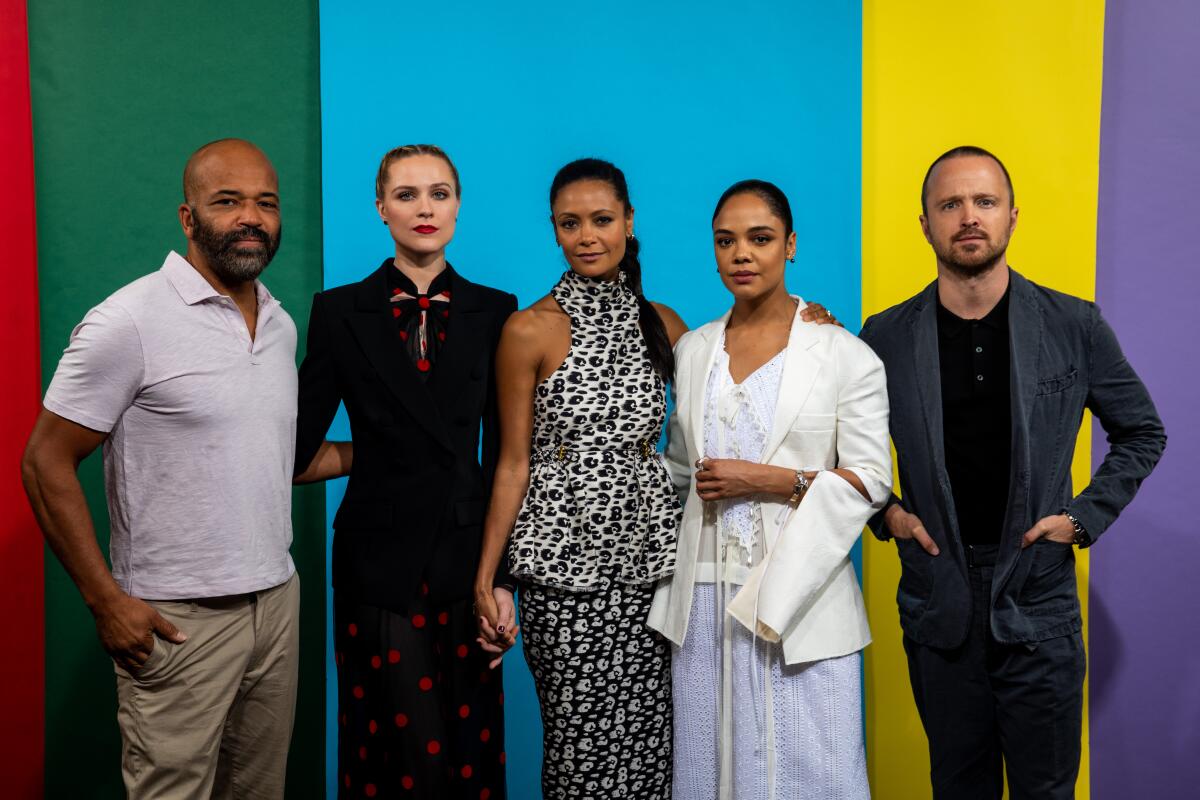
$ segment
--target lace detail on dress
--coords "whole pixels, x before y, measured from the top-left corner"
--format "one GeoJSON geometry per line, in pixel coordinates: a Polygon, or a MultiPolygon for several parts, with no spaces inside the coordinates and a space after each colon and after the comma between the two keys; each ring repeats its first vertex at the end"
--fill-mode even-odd
{"type": "MultiPolygon", "coordinates": [[[[735,384],[729,370],[729,359],[724,347],[723,331],[706,387],[704,423],[704,451],[705,457],[759,461],[772,427],[786,352],[782,350],[739,384],[735,384]]],[[[721,545],[734,545],[736,551],[729,554],[742,564],[749,566],[762,528],[760,504],[751,497],[721,501],[721,545]]],[[[702,546],[699,559],[706,561],[714,555],[702,546]]]]}

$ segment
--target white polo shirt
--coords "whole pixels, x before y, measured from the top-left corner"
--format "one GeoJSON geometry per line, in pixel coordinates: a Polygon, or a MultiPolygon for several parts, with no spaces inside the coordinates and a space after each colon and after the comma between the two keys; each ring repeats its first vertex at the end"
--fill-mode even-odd
{"type": "Polygon", "coordinates": [[[108,436],[102,451],[111,530],[110,552],[113,575],[124,591],[137,598],[163,600],[210,597],[251,592],[279,585],[291,577],[291,493],[297,397],[296,326],[261,282],[256,282],[259,315],[253,342],[235,302],[219,293],[181,256],[171,251],[161,269],[122,288],[91,310],[74,330],[43,401],[46,410],[108,436]]]}

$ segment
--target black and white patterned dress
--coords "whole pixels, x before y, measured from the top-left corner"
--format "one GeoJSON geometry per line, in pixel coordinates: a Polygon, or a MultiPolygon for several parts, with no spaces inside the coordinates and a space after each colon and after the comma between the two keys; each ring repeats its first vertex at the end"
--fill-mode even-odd
{"type": "Polygon", "coordinates": [[[511,538],[511,573],[521,581],[520,613],[525,655],[536,683],[544,726],[543,793],[545,798],[669,798],[671,786],[671,681],[669,648],[666,640],[645,625],[656,580],[672,572],[681,507],[656,446],[666,415],[665,384],[650,362],[640,328],[638,300],[625,283],[591,280],[568,270],[550,293],[571,319],[571,347],[563,364],[535,388],[530,486],[511,538]]]}

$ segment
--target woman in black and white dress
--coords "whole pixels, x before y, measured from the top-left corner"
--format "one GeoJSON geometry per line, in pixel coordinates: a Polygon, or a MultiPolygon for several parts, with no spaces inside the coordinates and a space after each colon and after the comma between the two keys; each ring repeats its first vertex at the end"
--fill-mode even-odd
{"type": "Polygon", "coordinates": [[[681,507],[656,447],[666,416],[666,386],[673,373],[672,345],[686,328],[674,311],[643,298],[632,209],[623,173],[607,162],[587,158],[567,165],[555,177],[550,194],[553,226],[569,268],[547,296],[510,318],[503,331],[496,359],[502,443],[476,587],[482,640],[496,652],[510,646],[516,633],[511,620],[497,614],[493,591],[494,575],[507,548],[510,570],[520,584],[525,655],[535,679],[544,726],[543,793],[546,798],[669,798],[671,786],[671,679],[668,642],[645,625],[656,581],[672,572],[681,507]]]}

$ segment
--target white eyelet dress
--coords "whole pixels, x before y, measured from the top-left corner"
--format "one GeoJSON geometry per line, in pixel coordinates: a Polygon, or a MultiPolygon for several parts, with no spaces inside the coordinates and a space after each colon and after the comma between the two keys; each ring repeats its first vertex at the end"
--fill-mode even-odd
{"type": "MultiPolygon", "coordinates": [[[[689,626],[682,648],[674,648],[672,672],[675,716],[674,797],[683,800],[860,800],[869,796],[862,728],[859,654],[788,666],[779,645],[758,639],[724,612],[745,581],[752,567],[764,558],[761,510],[754,496],[709,504],[705,513],[716,514],[715,537],[707,531],[701,537],[697,578],[689,626]]],[[[704,423],[705,457],[760,461],[774,418],[785,356],[783,351],[737,385],[731,378],[723,333],[706,387],[704,423]]]]}
{"type": "Polygon", "coordinates": [[[546,799],[670,798],[672,755],[670,653],[667,641],[645,624],[657,580],[673,571],[681,507],[656,446],[666,415],[665,384],[650,362],[640,328],[638,300],[622,280],[602,283],[567,271],[551,293],[571,320],[571,346],[564,363],[535,389],[530,484],[509,546],[511,573],[521,583],[519,608],[525,657],[535,680],[543,723],[543,795],[546,799]]]}

